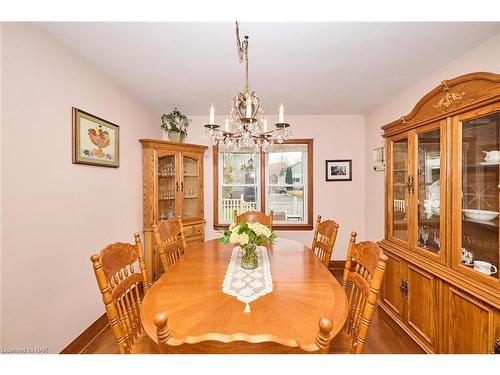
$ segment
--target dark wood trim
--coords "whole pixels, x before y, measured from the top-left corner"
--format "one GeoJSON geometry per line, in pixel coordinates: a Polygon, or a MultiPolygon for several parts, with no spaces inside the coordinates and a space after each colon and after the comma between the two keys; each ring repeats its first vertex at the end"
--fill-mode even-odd
{"type": "Polygon", "coordinates": [[[330,260],[329,264],[328,269],[332,270],[339,269],[344,269],[345,265],[345,260],[330,260]]]}
{"type": "Polygon", "coordinates": [[[109,327],[109,322],[106,314],[105,313],[100,317],[86,329],[66,347],[59,354],[79,354],[83,353],[88,346],[105,330],[109,327]]]}
{"type": "MultiPolygon", "coordinates": [[[[283,144],[306,144],[308,156],[307,165],[308,174],[307,195],[307,213],[308,219],[307,223],[297,224],[287,224],[273,225],[273,229],[277,230],[290,231],[312,230],[314,227],[313,223],[314,203],[313,197],[314,183],[314,139],[301,139],[284,140],[283,144]]],[[[213,229],[218,230],[228,228],[229,224],[220,224],[218,219],[219,217],[219,190],[218,181],[219,177],[218,172],[218,145],[213,146],[214,192],[213,229]]],[[[260,211],[265,212],[265,188],[266,184],[265,177],[265,154],[262,150],[259,152],[260,182],[260,211]]]]}

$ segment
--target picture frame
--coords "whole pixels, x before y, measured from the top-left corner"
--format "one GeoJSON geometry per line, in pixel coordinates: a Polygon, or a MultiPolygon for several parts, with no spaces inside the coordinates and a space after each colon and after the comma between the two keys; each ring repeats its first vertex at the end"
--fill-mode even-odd
{"type": "Polygon", "coordinates": [[[384,171],[385,169],[385,147],[378,147],[373,150],[372,160],[373,164],[373,170],[376,171],[384,171]]]}
{"type": "Polygon", "coordinates": [[[348,160],[344,159],[345,160],[325,160],[325,182],[342,181],[352,181],[352,160],[348,160]]]}
{"type": "Polygon", "coordinates": [[[119,126],[89,113],[74,107],[72,109],[72,160],[73,164],[83,164],[97,166],[119,168],[119,126]]]}

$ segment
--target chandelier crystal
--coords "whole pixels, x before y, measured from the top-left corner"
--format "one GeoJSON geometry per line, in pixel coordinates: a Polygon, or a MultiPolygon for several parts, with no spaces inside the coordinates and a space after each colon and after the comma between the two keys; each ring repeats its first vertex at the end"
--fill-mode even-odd
{"type": "Polygon", "coordinates": [[[279,121],[274,125],[274,129],[268,131],[266,115],[264,116],[259,97],[254,92],[249,89],[248,80],[248,41],[249,37],[245,36],[243,41],[240,39],[238,22],[236,22],[236,34],[237,46],[240,63],[244,63],[244,87],[243,91],[234,96],[231,102],[231,109],[230,114],[226,116],[225,120],[224,129],[215,123],[215,111],[212,103],[210,110],[209,124],[205,124],[204,137],[210,138],[212,145],[217,145],[232,151],[237,151],[243,149],[253,149],[258,152],[260,148],[263,152],[268,152],[271,145],[275,143],[282,143],[291,137],[291,132],[290,125],[284,121],[284,109],[283,104],[280,105],[279,112],[279,121]]]}

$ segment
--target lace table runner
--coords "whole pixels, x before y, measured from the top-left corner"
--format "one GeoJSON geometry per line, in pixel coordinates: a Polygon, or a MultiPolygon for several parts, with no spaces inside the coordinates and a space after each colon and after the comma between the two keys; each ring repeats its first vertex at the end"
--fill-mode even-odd
{"type": "Polygon", "coordinates": [[[269,260],[266,247],[257,246],[256,251],[258,262],[258,267],[253,270],[246,270],[241,267],[241,259],[243,255],[243,250],[238,246],[233,249],[230,262],[228,266],[222,287],[223,293],[236,297],[237,299],[246,304],[244,312],[249,314],[250,309],[249,303],[273,291],[273,286],[269,260]]]}

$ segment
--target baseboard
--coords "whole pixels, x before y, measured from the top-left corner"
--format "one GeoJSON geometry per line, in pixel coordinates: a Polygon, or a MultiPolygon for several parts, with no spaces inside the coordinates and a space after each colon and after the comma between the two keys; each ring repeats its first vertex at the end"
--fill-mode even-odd
{"type": "Polygon", "coordinates": [[[109,326],[109,322],[106,314],[103,314],[93,323],[86,329],[65,348],[59,354],[79,354],[83,353],[88,346],[109,326]]]}
{"type": "Polygon", "coordinates": [[[331,270],[338,269],[344,269],[345,264],[345,260],[330,260],[328,268],[331,270]]]}

